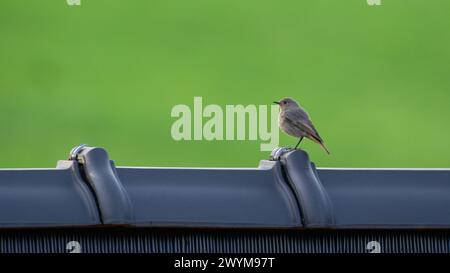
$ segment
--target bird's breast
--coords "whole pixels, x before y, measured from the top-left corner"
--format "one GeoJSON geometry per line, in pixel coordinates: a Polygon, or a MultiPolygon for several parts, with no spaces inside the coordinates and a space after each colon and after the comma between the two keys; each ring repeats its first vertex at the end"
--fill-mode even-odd
{"type": "Polygon", "coordinates": [[[292,123],[287,119],[285,117],[282,112],[281,114],[280,112],[279,121],[279,125],[282,130],[286,133],[291,136],[297,137],[301,137],[306,136],[305,132],[304,132],[294,124],[292,123]]]}

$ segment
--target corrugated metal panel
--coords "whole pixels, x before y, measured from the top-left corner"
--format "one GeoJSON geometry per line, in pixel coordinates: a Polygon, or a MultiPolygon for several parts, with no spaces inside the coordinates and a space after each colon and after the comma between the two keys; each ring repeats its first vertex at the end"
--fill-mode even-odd
{"type": "Polygon", "coordinates": [[[69,252],[68,248],[75,251],[78,245],[81,252],[94,253],[108,253],[112,252],[127,253],[286,253],[368,253],[368,243],[374,241],[379,244],[380,252],[399,253],[450,253],[450,232],[446,230],[403,230],[373,230],[369,231],[357,230],[304,231],[282,230],[265,231],[257,230],[228,230],[164,229],[90,229],[80,230],[65,229],[61,230],[44,230],[0,231],[0,253],[34,253],[39,252],[60,253],[69,252]],[[67,246],[72,241],[73,247],[67,246]]]}

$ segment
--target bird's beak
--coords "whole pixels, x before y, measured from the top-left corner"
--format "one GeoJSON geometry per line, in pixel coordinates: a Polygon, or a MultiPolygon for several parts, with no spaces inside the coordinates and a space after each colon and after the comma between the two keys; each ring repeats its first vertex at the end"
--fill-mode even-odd
{"type": "Polygon", "coordinates": [[[272,103],[277,104],[279,105],[280,103],[275,101],[272,103]]]}

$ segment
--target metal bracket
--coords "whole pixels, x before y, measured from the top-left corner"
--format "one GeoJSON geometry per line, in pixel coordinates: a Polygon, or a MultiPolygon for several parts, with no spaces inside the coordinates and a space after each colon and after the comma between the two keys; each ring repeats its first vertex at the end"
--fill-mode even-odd
{"type": "Polygon", "coordinates": [[[276,147],[271,153],[269,160],[274,161],[279,161],[282,155],[283,155],[293,150],[292,148],[282,147],[276,147]]]}
{"type": "Polygon", "coordinates": [[[87,144],[80,144],[72,149],[69,154],[69,158],[68,159],[73,161],[77,161],[78,157],[78,156],[83,149],[83,148],[87,147],[87,144]]]}

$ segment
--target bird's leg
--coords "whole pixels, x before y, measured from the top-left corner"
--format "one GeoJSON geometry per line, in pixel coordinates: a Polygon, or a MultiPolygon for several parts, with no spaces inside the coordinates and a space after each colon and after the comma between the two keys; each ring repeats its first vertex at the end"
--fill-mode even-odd
{"type": "Polygon", "coordinates": [[[304,137],[301,137],[297,144],[296,145],[294,149],[298,149],[297,148],[302,141],[304,137]]]}

